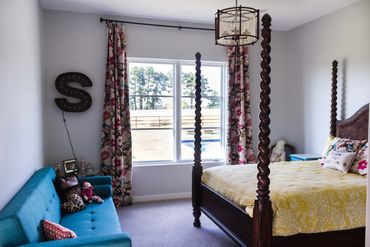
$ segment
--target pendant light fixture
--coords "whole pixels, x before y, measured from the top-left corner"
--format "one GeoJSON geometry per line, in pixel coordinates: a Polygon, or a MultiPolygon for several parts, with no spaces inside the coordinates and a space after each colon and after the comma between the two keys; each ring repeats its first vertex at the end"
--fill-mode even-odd
{"type": "Polygon", "coordinates": [[[253,44],[257,42],[259,38],[259,10],[250,7],[246,7],[238,6],[238,1],[236,0],[236,5],[233,7],[217,10],[217,13],[215,15],[215,35],[216,45],[231,46],[236,46],[236,47],[253,44]]]}

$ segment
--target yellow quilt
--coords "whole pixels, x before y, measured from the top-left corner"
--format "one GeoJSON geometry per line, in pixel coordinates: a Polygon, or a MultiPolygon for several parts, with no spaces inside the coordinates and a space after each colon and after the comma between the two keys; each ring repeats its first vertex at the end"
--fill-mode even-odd
{"type": "MultiPolygon", "coordinates": [[[[273,236],[287,236],[302,233],[312,233],[341,230],[356,228],[365,226],[366,206],[366,178],[355,174],[345,174],[335,170],[323,168],[318,161],[300,161],[296,162],[281,162],[270,165],[271,175],[270,193],[273,211],[273,236]]],[[[241,207],[252,217],[254,201],[256,197],[257,181],[256,177],[257,173],[256,165],[239,165],[235,166],[222,166],[205,169],[202,176],[202,182],[228,198],[241,207]]]]}

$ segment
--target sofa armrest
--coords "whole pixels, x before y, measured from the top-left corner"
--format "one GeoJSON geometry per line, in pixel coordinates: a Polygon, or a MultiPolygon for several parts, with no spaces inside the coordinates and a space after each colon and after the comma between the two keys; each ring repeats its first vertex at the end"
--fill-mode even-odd
{"type": "Polygon", "coordinates": [[[58,247],[77,246],[81,247],[94,246],[127,247],[131,247],[132,245],[130,236],[126,233],[118,233],[120,234],[104,235],[100,236],[84,237],[80,237],[72,239],[59,240],[53,241],[49,241],[34,243],[23,245],[20,246],[25,247],[58,247]]]}
{"type": "Polygon", "coordinates": [[[109,176],[93,176],[89,177],[83,177],[79,179],[79,183],[81,184],[85,181],[89,182],[89,183],[95,187],[95,186],[100,185],[112,185],[112,178],[109,176]]]}

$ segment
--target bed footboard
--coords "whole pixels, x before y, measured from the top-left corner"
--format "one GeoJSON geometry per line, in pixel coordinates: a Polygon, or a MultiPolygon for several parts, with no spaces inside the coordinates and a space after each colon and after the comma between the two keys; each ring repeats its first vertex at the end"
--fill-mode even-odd
{"type": "Polygon", "coordinates": [[[252,233],[252,219],[243,209],[238,207],[232,202],[224,197],[213,189],[202,183],[201,183],[200,187],[201,191],[201,211],[206,215],[228,235],[241,246],[250,246],[252,233]]]}

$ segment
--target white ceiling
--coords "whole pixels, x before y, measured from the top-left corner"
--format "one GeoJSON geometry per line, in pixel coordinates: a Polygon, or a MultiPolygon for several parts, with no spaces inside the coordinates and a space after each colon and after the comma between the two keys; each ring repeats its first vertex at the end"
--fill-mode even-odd
{"type": "MultiPolygon", "coordinates": [[[[235,0],[135,0],[40,0],[43,7],[47,9],[71,11],[77,12],[94,13],[102,15],[116,15],[126,17],[135,17],[184,22],[201,23],[214,24],[214,13],[219,9],[235,6],[235,0]]],[[[238,5],[253,7],[267,12],[272,16],[273,24],[272,29],[286,31],[350,5],[360,0],[239,0],[238,5]]]]}

